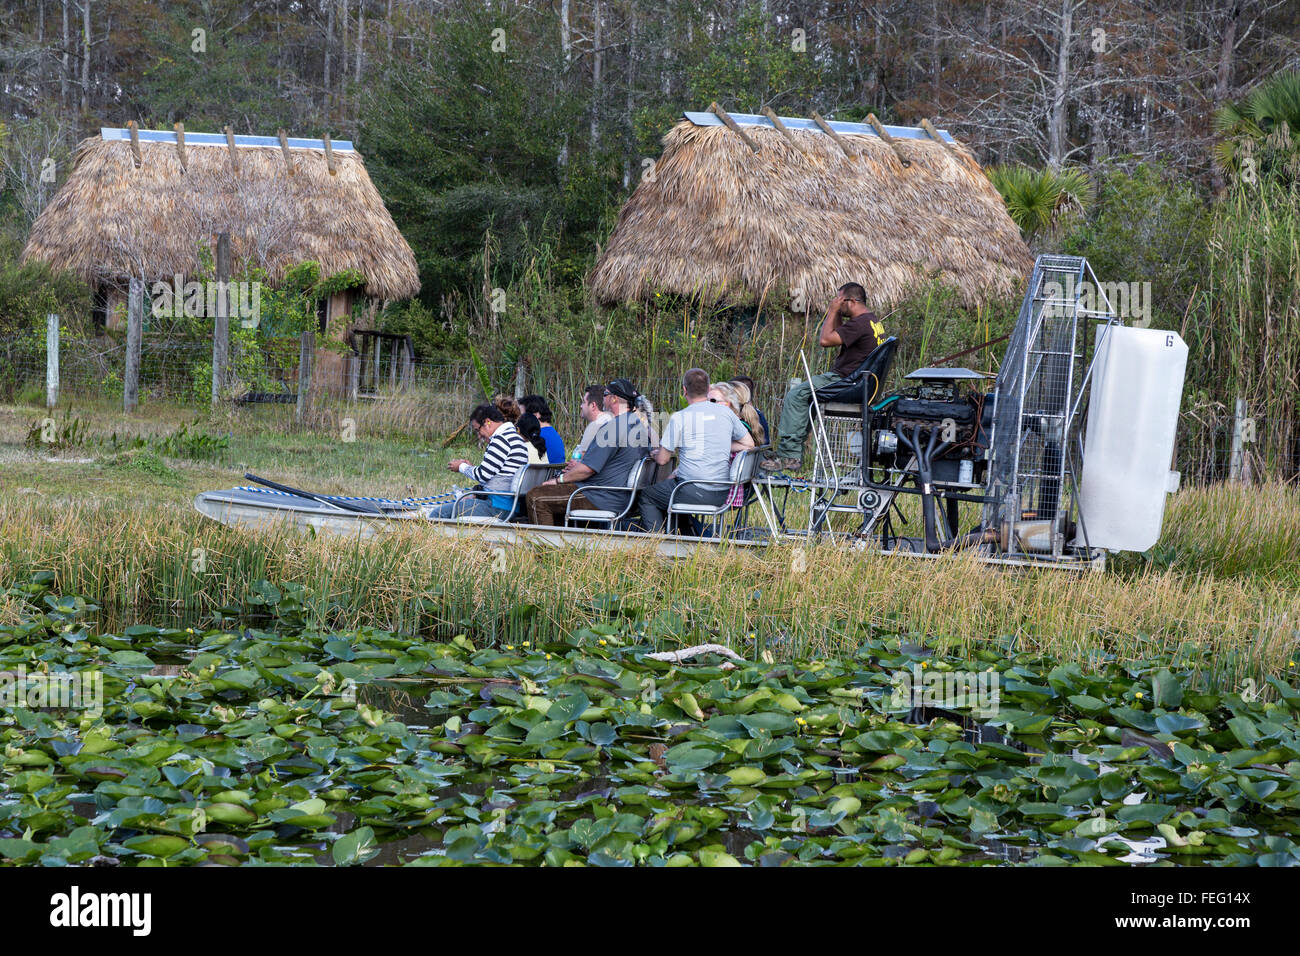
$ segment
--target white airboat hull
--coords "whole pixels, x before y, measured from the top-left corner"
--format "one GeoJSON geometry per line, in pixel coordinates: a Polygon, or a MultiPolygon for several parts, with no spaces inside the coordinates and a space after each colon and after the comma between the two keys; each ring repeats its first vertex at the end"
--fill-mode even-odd
{"type": "MultiPolygon", "coordinates": [[[[367,514],[344,510],[326,502],[246,488],[199,493],[193,501],[198,512],[224,525],[257,532],[295,529],[301,533],[326,534],[343,538],[375,538],[384,534],[422,529],[426,533],[502,546],[526,545],[589,550],[643,550],[650,544],[659,555],[672,558],[688,557],[700,551],[726,547],[759,553],[774,540],[770,535],[753,539],[738,537],[699,537],[568,527],[564,528],[492,521],[429,519],[422,508],[413,506],[380,514],[367,514]]],[[[981,562],[998,565],[1084,570],[1104,569],[1104,551],[1099,551],[1091,558],[1047,562],[1027,556],[976,555],[981,562]]],[[[809,537],[798,534],[782,534],[775,539],[787,542],[809,541],[835,541],[856,550],[874,550],[869,539],[840,536],[809,537]]],[[[884,553],[922,559],[943,560],[951,554],[931,554],[899,548],[884,553]]]]}
{"type": "MultiPolygon", "coordinates": [[[[504,546],[528,543],[549,547],[600,550],[638,550],[652,544],[661,556],[687,557],[701,548],[715,548],[724,543],[718,539],[581,528],[564,528],[512,523],[430,519],[418,508],[373,515],[335,509],[311,500],[269,496],[267,501],[250,500],[245,489],[221,491],[200,493],[193,501],[198,512],[227,526],[259,531],[293,527],[300,531],[354,538],[371,538],[420,526],[430,533],[452,538],[464,538],[504,546]]],[[[761,548],[766,542],[728,538],[728,547],[761,548]]]]}

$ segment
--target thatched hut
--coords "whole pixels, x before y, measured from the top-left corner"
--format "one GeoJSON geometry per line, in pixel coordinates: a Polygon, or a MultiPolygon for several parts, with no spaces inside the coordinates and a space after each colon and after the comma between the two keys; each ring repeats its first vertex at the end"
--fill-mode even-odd
{"type": "MultiPolygon", "coordinates": [[[[325,277],[352,269],[364,276],[364,285],[334,294],[318,308],[322,327],[341,337],[351,332],[348,321],[329,323],[330,319],[351,314],[354,303],[410,298],[420,287],[414,255],[393,221],[352,143],[270,137],[106,129],[79,144],[70,176],[34,224],[23,256],[76,272],[93,287],[99,320],[111,328],[121,322],[129,276],[141,277],[149,284],[195,277],[205,248],[210,254],[219,233],[229,232],[234,267],[260,267],[272,285],[282,279],[286,270],[305,261],[316,261],[325,277]]],[[[340,365],[337,353],[321,354],[327,365],[340,365]]]]}
{"type": "Polygon", "coordinates": [[[614,230],[589,279],[595,298],[606,304],[643,299],[657,292],[679,294],[725,305],[747,305],[800,291],[811,310],[821,310],[843,282],[862,281],[875,308],[888,308],[933,277],[955,288],[968,305],[1006,294],[1028,275],[1034,261],[998,194],[969,150],[927,122],[922,129],[887,127],[849,123],[827,123],[833,134],[815,121],[725,114],[721,111],[689,114],[665,136],[663,153],[623,207],[614,230]]]}

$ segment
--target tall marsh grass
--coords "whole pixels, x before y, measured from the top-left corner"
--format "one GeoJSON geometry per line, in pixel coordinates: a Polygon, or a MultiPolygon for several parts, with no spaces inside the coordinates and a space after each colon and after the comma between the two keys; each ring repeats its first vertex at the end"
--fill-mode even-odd
{"type": "Polygon", "coordinates": [[[1213,652],[1222,680],[1287,671],[1300,649],[1300,594],[1293,576],[1293,556],[1263,542],[1262,551],[1250,549],[1261,531],[1282,526],[1281,541],[1297,541],[1296,497],[1293,489],[1268,489],[1270,505],[1291,509],[1285,517],[1257,510],[1258,499],[1218,489],[1181,493],[1170,513],[1168,540],[1193,556],[1188,568],[1133,565],[1116,574],[994,569],[961,555],[935,560],[897,558],[834,547],[708,550],[686,560],[666,561],[646,552],[577,552],[518,547],[502,553],[475,542],[443,539],[417,527],[367,542],[284,532],[249,533],[216,525],[181,505],[132,506],[101,501],[56,507],[29,499],[0,501],[0,581],[14,581],[40,569],[55,572],[58,589],[94,599],[128,617],[193,621],[244,600],[253,581],[293,582],[308,588],[310,611],[322,627],[376,626],[446,636],[463,630],[494,640],[555,636],[600,613],[644,623],[644,640],[659,643],[724,642],[746,654],[813,655],[853,650],[867,627],[913,634],[935,642],[976,647],[996,640],[1078,661],[1098,651],[1138,660],[1157,647],[1192,646],[1213,652]]]}

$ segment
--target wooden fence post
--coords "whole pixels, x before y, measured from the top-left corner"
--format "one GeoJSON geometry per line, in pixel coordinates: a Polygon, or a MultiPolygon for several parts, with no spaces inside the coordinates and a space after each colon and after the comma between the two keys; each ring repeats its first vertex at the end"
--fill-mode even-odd
{"type": "Polygon", "coordinates": [[[300,360],[298,370],[298,388],[295,421],[298,427],[304,427],[311,409],[311,395],[315,346],[315,331],[307,330],[300,334],[300,360]]]}
{"type": "Polygon", "coordinates": [[[47,314],[47,408],[52,409],[57,406],[60,383],[59,372],[59,316],[55,314],[47,314]]]}
{"type": "Polygon", "coordinates": [[[410,387],[413,371],[413,352],[410,336],[406,336],[402,343],[401,356],[401,386],[404,390],[410,387]]]}
{"type": "Polygon", "coordinates": [[[361,372],[361,356],[357,353],[350,352],[345,355],[346,360],[347,390],[349,401],[353,403],[358,401],[361,372]]]}
{"type": "Polygon", "coordinates": [[[515,399],[523,398],[526,392],[527,382],[527,367],[524,358],[519,358],[516,363],[515,376],[515,399]]]}
{"type": "Polygon", "coordinates": [[[129,279],[126,354],[124,381],[124,409],[128,414],[136,411],[138,404],[139,380],[143,318],[144,290],[144,281],[134,276],[129,279]]]}
{"type": "Polygon", "coordinates": [[[227,289],[230,272],[230,241],[228,232],[221,232],[218,237],[216,256],[216,280],[218,284],[216,299],[216,314],[214,319],[211,402],[215,406],[226,383],[226,373],[229,351],[229,309],[227,289]]]}
{"type": "Polygon", "coordinates": [[[1243,456],[1243,428],[1247,407],[1245,399],[1237,398],[1235,404],[1235,410],[1231,450],[1229,480],[1233,482],[1239,482],[1242,476],[1243,456]]]}

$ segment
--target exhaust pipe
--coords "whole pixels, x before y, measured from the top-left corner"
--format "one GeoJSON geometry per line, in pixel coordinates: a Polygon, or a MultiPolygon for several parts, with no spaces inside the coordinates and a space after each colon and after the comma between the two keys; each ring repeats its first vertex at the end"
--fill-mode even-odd
{"type": "MultiPolygon", "coordinates": [[[[934,493],[932,465],[934,456],[942,453],[950,447],[951,442],[944,442],[936,447],[939,435],[937,428],[929,427],[929,438],[925,448],[921,448],[920,432],[923,426],[917,425],[912,428],[910,439],[901,427],[898,431],[899,438],[916,457],[921,489],[921,500],[926,550],[931,554],[944,549],[937,532],[937,524],[942,518],[938,515],[934,493]]],[[[953,537],[952,529],[947,529],[945,520],[945,532],[948,537],[953,537]]]]}

